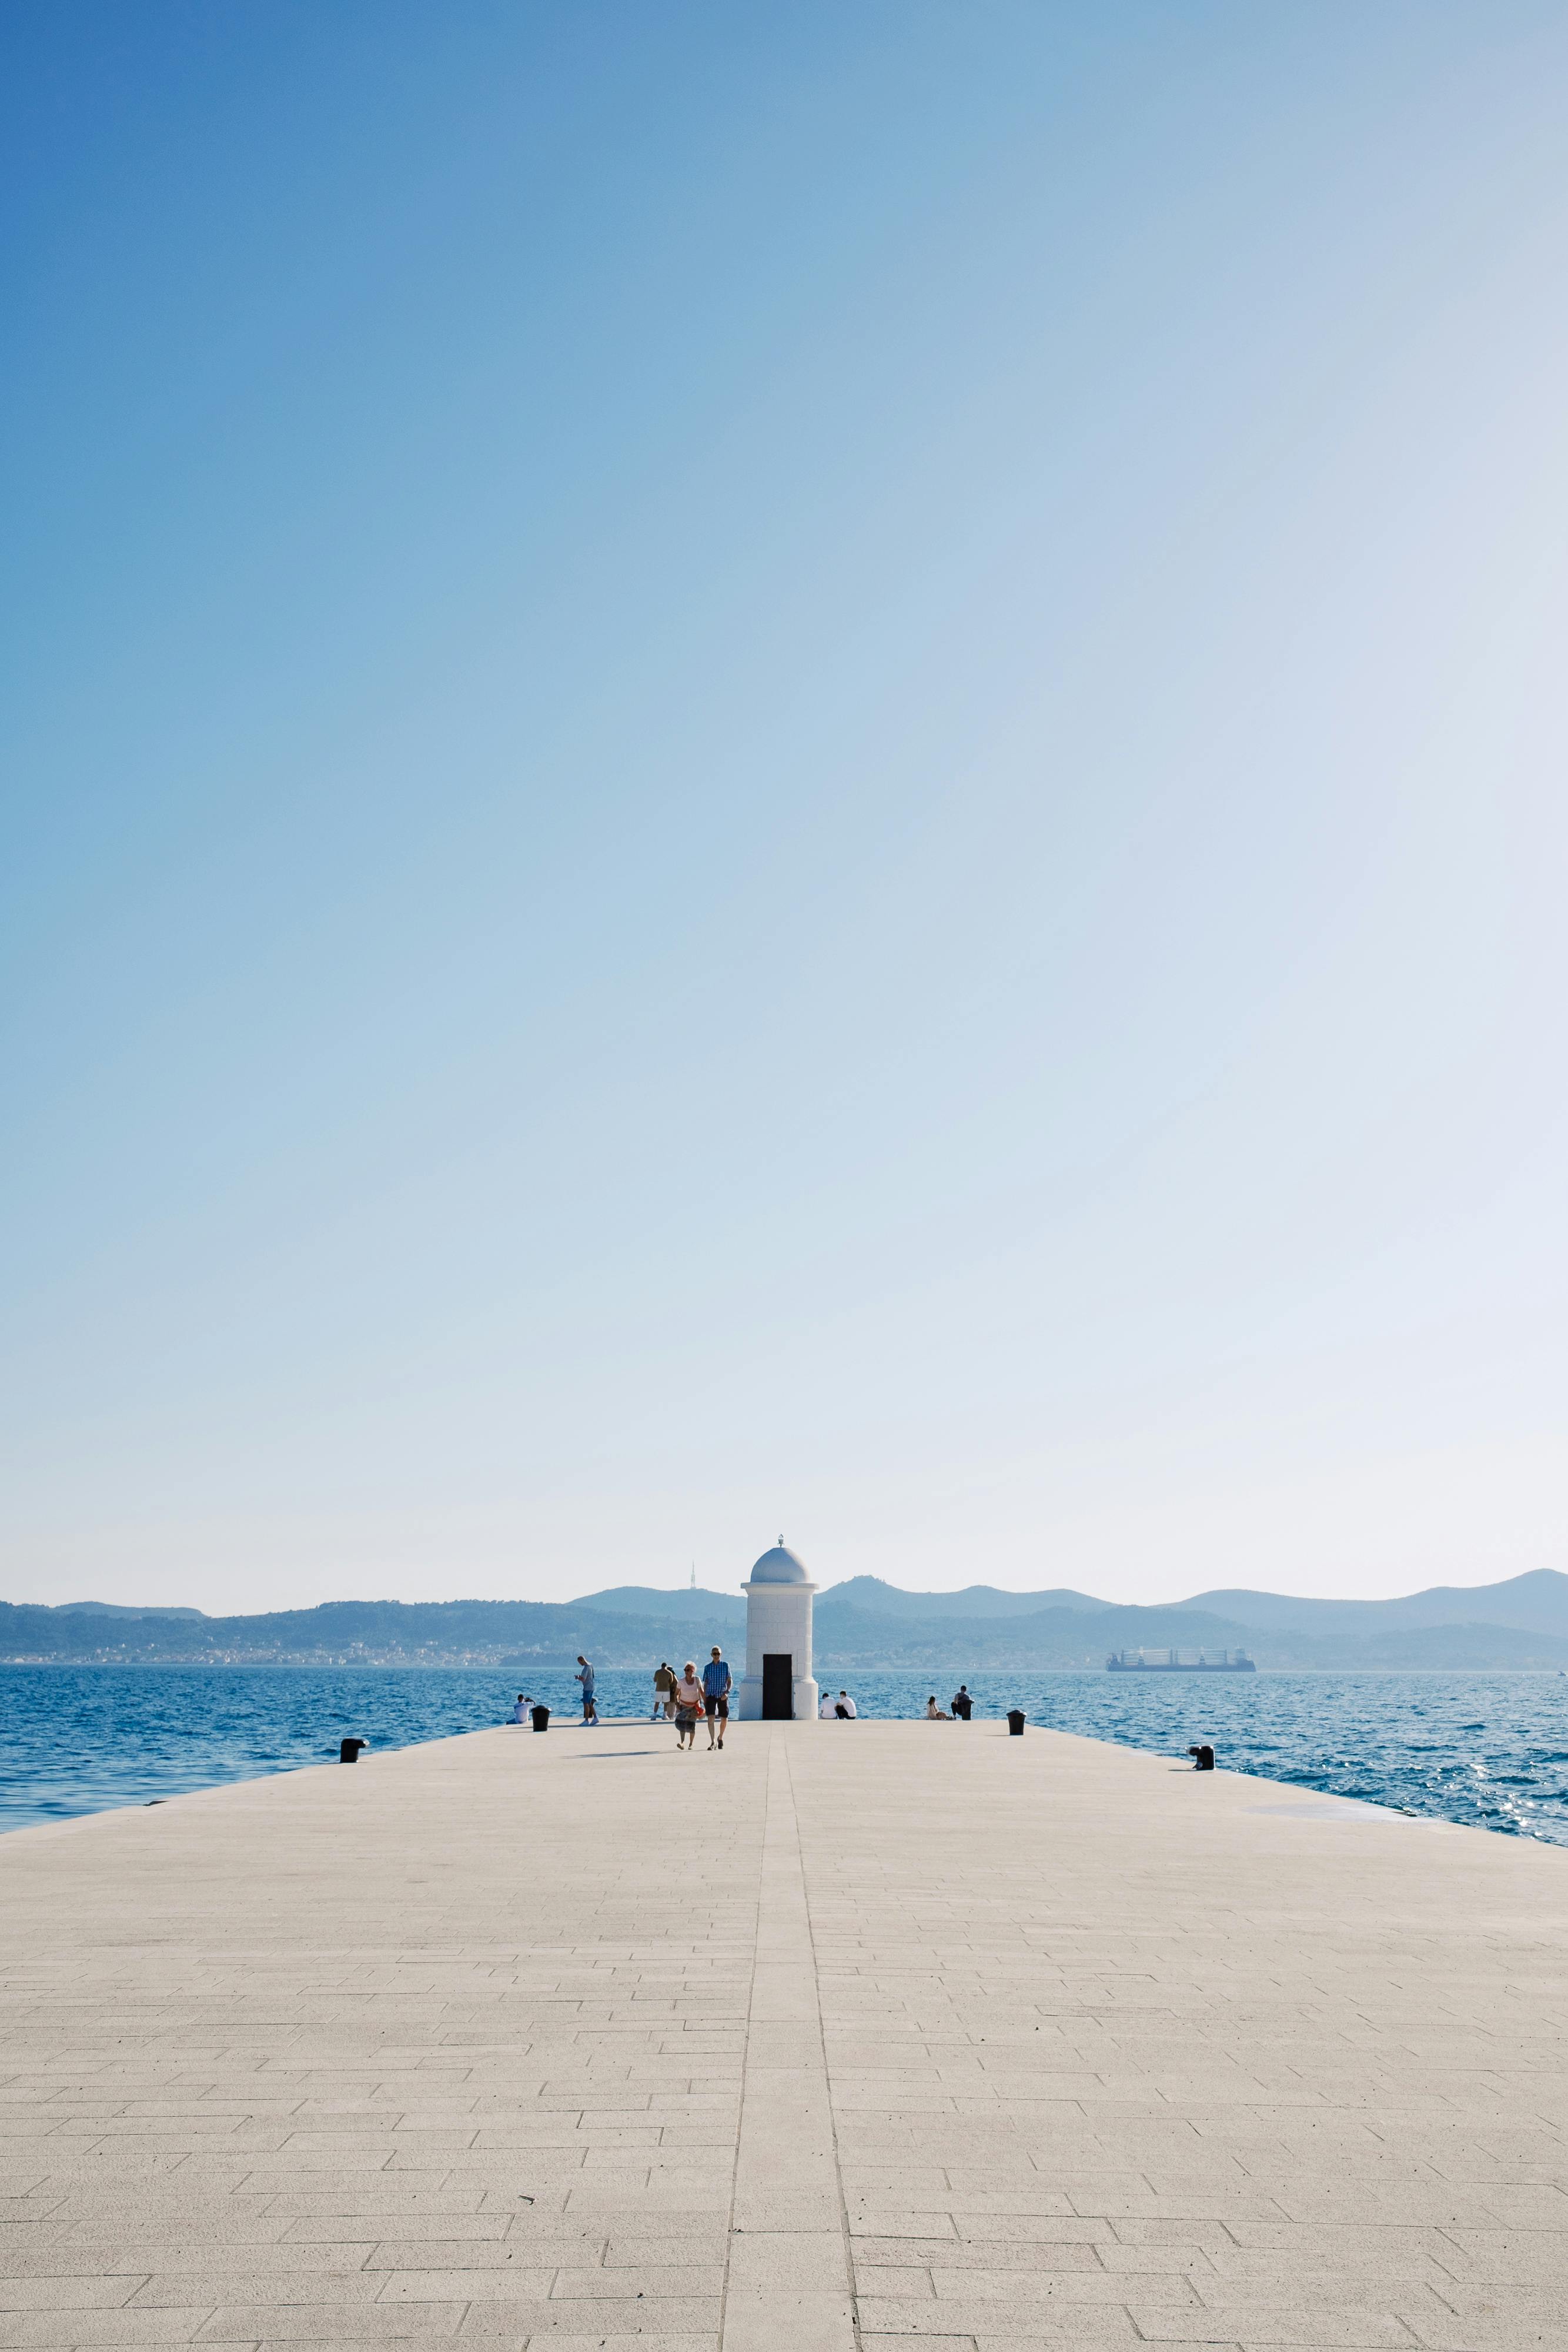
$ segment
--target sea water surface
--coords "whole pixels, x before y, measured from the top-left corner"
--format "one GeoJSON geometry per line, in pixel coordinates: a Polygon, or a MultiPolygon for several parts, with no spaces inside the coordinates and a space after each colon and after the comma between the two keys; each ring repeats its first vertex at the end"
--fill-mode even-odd
{"type": "MultiPolygon", "coordinates": [[[[977,1725],[1021,1706],[1030,1722],[1180,1758],[1197,1741],[1212,1742],[1220,1766],[1432,1817],[1568,1845],[1568,1679],[1557,1675],[1436,1673],[1110,1675],[1103,1672],[968,1675],[977,1725]]],[[[335,1760],[340,1738],[358,1735],[378,1752],[502,1722],[517,1695],[517,1680],[489,1669],[229,1667],[0,1665],[0,1830],[161,1800],[178,1792],[335,1760]]],[[[918,1717],[935,1685],[929,1675],[887,1672],[840,1676],[865,1718],[918,1717]]],[[[608,1670],[598,1676],[599,1706],[605,1718],[647,1721],[653,1699],[649,1675],[608,1670]]],[[[581,1698],[570,1675],[551,1671],[529,1679],[528,1691],[553,1708],[550,1736],[572,1737],[581,1698]]],[[[935,1738],[966,1737],[956,1725],[931,1727],[935,1738]]],[[[854,1726],[832,1724],[823,1736],[853,1738],[854,1726]]],[[[956,1683],[945,1677],[934,1689],[945,1707],[956,1683]]]]}

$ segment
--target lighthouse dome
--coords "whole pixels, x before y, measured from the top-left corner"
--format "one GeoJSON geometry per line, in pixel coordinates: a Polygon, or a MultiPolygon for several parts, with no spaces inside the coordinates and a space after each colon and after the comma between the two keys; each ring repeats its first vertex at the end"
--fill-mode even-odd
{"type": "Polygon", "coordinates": [[[780,1538],[779,1542],[762,1555],[752,1567],[750,1580],[754,1583],[796,1584],[809,1582],[806,1569],[794,1553],[786,1548],[780,1538]]]}

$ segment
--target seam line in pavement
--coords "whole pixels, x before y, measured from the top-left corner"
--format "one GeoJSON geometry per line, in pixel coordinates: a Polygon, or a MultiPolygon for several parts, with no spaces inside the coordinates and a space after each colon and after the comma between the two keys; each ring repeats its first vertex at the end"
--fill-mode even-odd
{"type": "Polygon", "coordinates": [[[813,1979],[817,1996],[817,2033],[831,2138],[833,2178],[836,2189],[853,2343],[858,2352],[861,2343],[857,2273],[854,2266],[852,2241],[840,2157],[836,2116],[832,2108],[831,2092],[821,2006],[821,1974],[800,1830],[799,1809],[787,1743],[780,1743],[789,1788],[791,1818],[801,1884],[801,1894],[811,1952],[813,1979]]]}
{"type": "Polygon", "coordinates": [[[848,2272],[846,2214],[829,2094],[819,1994],[786,1733],[769,1728],[756,1953],[743,2071],[742,2099],[722,2316],[721,2352],[856,2352],[852,2273],[848,2272]]]}
{"type": "Polygon", "coordinates": [[[764,1775],[761,1829],[758,1839],[756,1906],[754,1912],[752,1965],[747,2001],[746,2040],[742,2053],[740,2088],[727,2224],[727,2235],[719,2301],[719,2345],[725,2346],[740,2165],[740,2153],[746,2128],[746,2082],[753,2010],[756,2004],[758,1959],[760,1948],[768,1826],[769,1772],[764,1775]]]}

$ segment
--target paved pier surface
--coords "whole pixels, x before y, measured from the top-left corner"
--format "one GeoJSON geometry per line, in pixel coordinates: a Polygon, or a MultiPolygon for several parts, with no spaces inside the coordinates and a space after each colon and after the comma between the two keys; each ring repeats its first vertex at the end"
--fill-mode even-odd
{"type": "Polygon", "coordinates": [[[1568,1854],[1499,1837],[1365,1814],[1277,1786],[1036,1731],[1012,1741],[994,1726],[739,1726],[724,1756],[676,1756],[668,1730],[495,1732],[0,1839],[3,2347],[429,2343],[679,2352],[838,2352],[915,2336],[925,2352],[1048,2346],[1568,2347],[1568,1854]]]}

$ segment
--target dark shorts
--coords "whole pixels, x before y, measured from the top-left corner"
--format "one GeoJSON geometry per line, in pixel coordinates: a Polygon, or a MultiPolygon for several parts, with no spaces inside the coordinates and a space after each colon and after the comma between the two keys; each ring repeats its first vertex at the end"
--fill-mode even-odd
{"type": "Polygon", "coordinates": [[[706,1717],[711,1720],[716,1717],[727,1721],[728,1710],[728,1696],[718,1697],[709,1695],[705,1697],[705,1710],[706,1717]]]}

